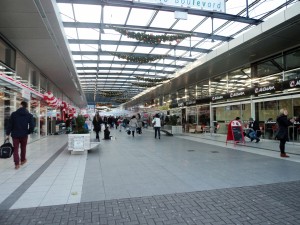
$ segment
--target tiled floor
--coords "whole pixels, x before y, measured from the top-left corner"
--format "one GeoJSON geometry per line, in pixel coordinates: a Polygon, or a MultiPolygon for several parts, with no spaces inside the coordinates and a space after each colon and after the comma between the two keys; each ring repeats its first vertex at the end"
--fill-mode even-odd
{"type": "Polygon", "coordinates": [[[89,151],[88,154],[73,155],[66,149],[67,135],[50,136],[41,140],[28,145],[28,162],[18,170],[14,169],[12,159],[0,159],[0,190],[7,190],[0,192],[0,210],[70,204],[71,203],[90,202],[106,200],[165,195],[230,188],[253,186],[286,182],[300,181],[300,149],[298,145],[287,145],[287,152],[291,153],[291,158],[285,159],[279,157],[277,142],[264,140],[259,143],[251,143],[235,146],[224,143],[225,137],[221,135],[197,134],[192,134],[172,137],[163,135],[161,139],[154,139],[153,130],[147,129],[142,136],[131,137],[124,132],[112,130],[112,134],[117,140],[107,141],[101,140],[100,146],[89,151]]]}

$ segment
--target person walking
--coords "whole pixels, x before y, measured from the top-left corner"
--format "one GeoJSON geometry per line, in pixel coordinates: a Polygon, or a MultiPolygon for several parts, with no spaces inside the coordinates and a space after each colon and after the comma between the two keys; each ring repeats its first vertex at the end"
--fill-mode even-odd
{"type": "Polygon", "coordinates": [[[143,122],[142,124],[142,118],[140,113],[138,113],[137,118],[138,125],[137,130],[137,132],[140,136],[142,133],[142,126],[143,122]]]}
{"type": "Polygon", "coordinates": [[[135,131],[138,126],[138,122],[136,118],[136,116],[132,116],[131,121],[130,119],[129,125],[132,135],[132,137],[134,137],[135,131]]]}
{"type": "Polygon", "coordinates": [[[93,122],[94,130],[96,133],[96,141],[97,139],[100,143],[99,132],[101,132],[102,120],[100,114],[99,116],[99,112],[96,112],[95,117],[94,115],[93,122]]]}
{"type": "Polygon", "coordinates": [[[280,140],[279,148],[281,153],[280,154],[281,157],[289,157],[285,152],[285,145],[288,140],[289,140],[288,133],[288,127],[294,124],[294,119],[290,119],[290,121],[287,117],[288,113],[287,109],[283,108],[284,109],[280,109],[280,113],[278,117],[277,116],[277,121],[279,128],[278,132],[276,136],[277,139],[280,140]]]}
{"type": "Polygon", "coordinates": [[[27,161],[26,155],[26,151],[28,136],[29,134],[33,133],[34,129],[34,124],[33,115],[29,113],[27,109],[28,105],[28,103],[24,101],[22,101],[19,109],[12,113],[9,119],[9,121],[7,125],[6,134],[6,140],[7,138],[8,140],[10,133],[13,140],[14,151],[13,156],[15,165],[15,169],[19,169],[20,165],[24,165],[27,161]],[[21,149],[21,153],[19,158],[19,156],[19,145],[21,149]],[[21,161],[20,163],[20,159],[21,157],[21,161]]]}
{"type": "Polygon", "coordinates": [[[159,115],[160,114],[156,114],[154,119],[152,121],[153,126],[154,124],[155,134],[155,139],[157,138],[157,134],[159,139],[160,139],[160,135],[161,121],[159,115]]]}

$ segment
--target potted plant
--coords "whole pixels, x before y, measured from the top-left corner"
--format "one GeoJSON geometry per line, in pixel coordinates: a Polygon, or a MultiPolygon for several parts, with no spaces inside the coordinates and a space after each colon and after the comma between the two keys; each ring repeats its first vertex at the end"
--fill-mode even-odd
{"type": "Polygon", "coordinates": [[[165,124],[167,124],[164,129],[166,129],[170,131],[170,133],[175,134],[182,134],[182,126],[178,124],[177,123],[178,117],[175,115],[173,115],[169,117],[169,121],[165,124]]]}
{"type": "Polygon", "coordinates": [[[77,153],[84,153],[86,149],[87,150],[91,149],[90,136],[89,130],[85,128],[85,120],[86,120],[83,115],[78,115],[74,122],[76,122],[74,131],[72,134],[68,134],[68,150],[70,150],[72,154],[77,153]]]}

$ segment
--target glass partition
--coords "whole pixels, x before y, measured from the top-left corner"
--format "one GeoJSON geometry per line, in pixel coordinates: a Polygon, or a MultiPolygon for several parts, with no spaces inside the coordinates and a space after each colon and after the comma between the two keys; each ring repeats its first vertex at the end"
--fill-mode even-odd
{"type": "Polygon", "coordinates": [[[213,113],[214,113],[213,117],[215,122],[219,125],[219,128],[218,133],[220,133],[227,134],[228,126],[229,122],[239,116],[242,123],[242,124],[246,126],[250,117],[251,117],[251,104],[246,102],[247,103],[241,103],[235,104],[237,103],[232,104],[228,103],[228,105],[214,106],[213,107],[213,113]]]}

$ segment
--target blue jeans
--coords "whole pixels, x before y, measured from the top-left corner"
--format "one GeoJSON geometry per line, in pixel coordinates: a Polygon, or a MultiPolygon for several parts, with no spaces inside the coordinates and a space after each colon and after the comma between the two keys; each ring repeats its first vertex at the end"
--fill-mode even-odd
{"type": "Polygon", "coordinates": [[[249,131],[249,137],[253,139],[257,139],[258,138],[255,131],[253,130],[251,131],[249,131]]]}
{"type": "Polygon", "coordinates": [[[157,132],[158,134],[159,139],[160,137],[160,127],[154,127],[155,131],[155,139],[157,136],[157,132]]]}

